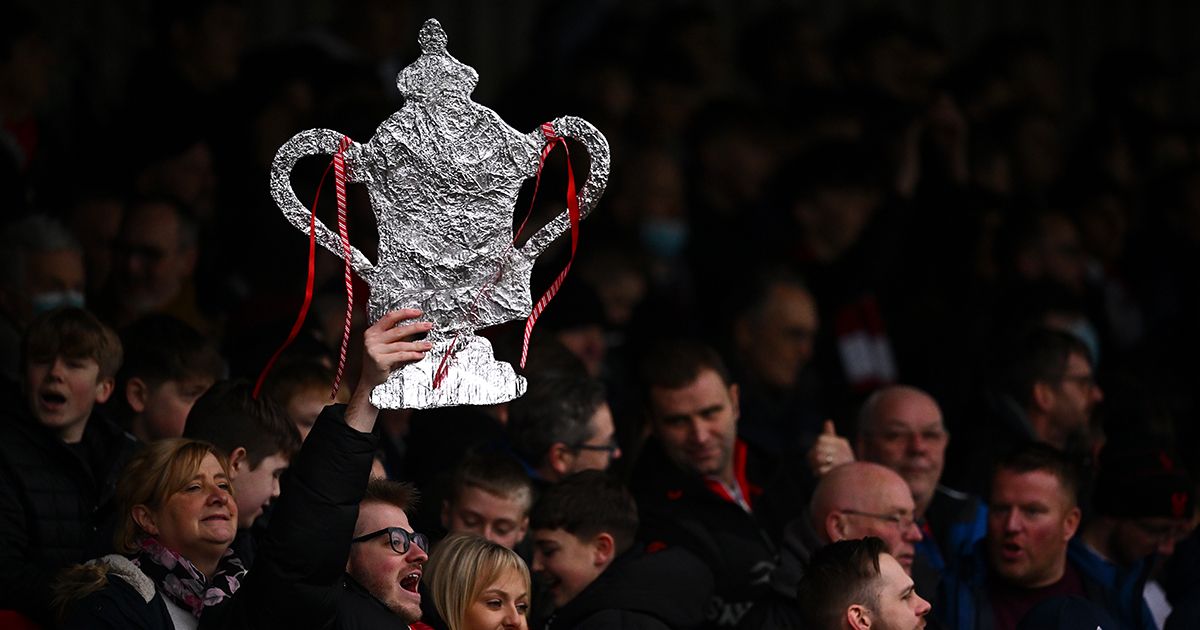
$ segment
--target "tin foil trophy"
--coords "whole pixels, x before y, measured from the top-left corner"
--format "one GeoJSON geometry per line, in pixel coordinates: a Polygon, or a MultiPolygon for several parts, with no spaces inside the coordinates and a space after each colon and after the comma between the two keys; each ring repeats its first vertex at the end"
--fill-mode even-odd
{"type": "MultiPolygon", "coordinates": [[[[554,136],[576,139],[590,155],[589,175],[577,195],[580,219],[593,209],[604,189],[609,171],[609,146],[603,135],[588,122],[567,115],[524,135],[509,126],[494,112],[470,99],[479,74],[447,53],[445,33],[437,21],[429,19],[419,31],[420,57],[400,72],[396,81],[405,101],[400,110],[386,119],[367,143],[344,142],[341,132],[317,128],[296,134],[277,151],[271,174],[271,193],[290,223],[308,234],[312,212],[299,201],[290,184],[291,171],[300,158],[311,155],[333,155],[341,149],[345,164],[345,181],[365,184],[379,229],[378,261],[372,263],[357,248],[349,248],[352,268],[370,287],[368,311],[372,323],[393,309],[416,307],[435,325],[427,340],[434,345],[422,361],[405,366],[372,392],[371,402],[381,408],[426,408],[466,404],[492,404],[510,400],[525,393],[525,382],[508,363],[495,360],[490,341],[474,334],[476,329],[527,317],[533,308],[529,284],[535,258],[570,228],[567,211],[554,218],[519,247],[513,246],[513,216],[521,184],[537,173],[543,150],[554,136]],[[435,388],[434,377],[445,358],[448,367],[435,388]]],[[[338,233],[316,220],[316,242],[341,257],[345,251],[338,233]]]]}

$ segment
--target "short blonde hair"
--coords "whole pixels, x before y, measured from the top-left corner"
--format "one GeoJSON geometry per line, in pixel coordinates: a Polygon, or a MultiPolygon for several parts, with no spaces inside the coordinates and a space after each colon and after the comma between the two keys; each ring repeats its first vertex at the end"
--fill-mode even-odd
{"type": "Polygon", "coordinates": [[[228,478],[230,474],[228,459],[207,442],[180,438],[174,438],[153,442],[144,446],[127,464],[117,485],[116,500],[119,518],[114,538],[115,548],[121,552],[130,553],[137,551],[139,539],[147,535],[134,520],[132,515],[134,506],[143,505],[153,510],[162,506],[171,495],[185,487],[199,469],[205,457],[210,454],[214,456],[228,478]]]}
{"type": "Polygon", "coordinates": [[[461,630],[465,612],[483,590],[495,582],[503,574],[515,571],[522,577],[526,592],[530,590],[531,580],[528,568],[523,560],[512,550],[476,535],[466,534],[454,534],[443,540],[435,549],[426,565],[432,597],[436,608],[451,630],[461,630]]]}

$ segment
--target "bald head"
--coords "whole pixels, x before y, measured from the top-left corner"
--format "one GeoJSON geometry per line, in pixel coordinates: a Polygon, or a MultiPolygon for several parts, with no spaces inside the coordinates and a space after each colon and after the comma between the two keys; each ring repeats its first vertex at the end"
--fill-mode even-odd
{"type": "Polygon", "coordinates": [[[914,543],[922,538],[914,522],[914,505],[911,493],[903,478],[891,469],[875,463],[853,462],[834,468],[821,479],[814,492],[810,505],[812,523],[819,537],[826,542],[875,536],[881,538],[888,545],[888,551],[910,572],[914,553],[914,543]]]}
{"type": "Polygon", "coordinates": [[[935,400],[923,390],[907,386],[891,386],[879,390],[870,396],[864,404],[859,416],[859,429],[856,447],[859,459],[881,464],[897,472],[909,486],[914,498],[918,515],[922,515],[932,500],[944,466],[944,458],[948,440],[941,411],[935,400]]]}

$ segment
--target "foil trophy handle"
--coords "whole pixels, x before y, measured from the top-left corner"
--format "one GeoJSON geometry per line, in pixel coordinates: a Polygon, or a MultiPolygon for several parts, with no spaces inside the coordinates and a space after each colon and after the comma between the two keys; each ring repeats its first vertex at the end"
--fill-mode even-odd
{"type": "MultiPolygon", "coordinates": [[[[278,149],[272,165],[270,186],[273,198],[291,224],[306,234],[310,231],[312,209],[305,206],[297,197],[291,185],[291,173],[295,165],[301,158],[312,155],[335,155],[344,134],[326,129],[309,129],[294,136],[278,149]]],[[[315,225],[317,243],[340,258],[344,255],[340,236],[322,221],[317,219],[315,225]]],[[[374,266],[361,251],[351,245],[351,265],[360,277],[370,283],[375,270],[374,266]]],[[[361,162],[363,146],[352,141],[344,154],[347,170],[347,181],[355,181],[354,174],[358,169],[353,167],[361,162]]]]}
{"type": "MultiPolygon", "coordinates": [[[[581,220],[587,217],[596,205],[606,186],[610,169],[610,151],[608,141],[593,125],[582,119],[572,116],[563,116],[551,122],[556,135],[576,140],[582,144],[587,151],[590,162],[588,177],[578,192],[580,215],[581,220]]],[[[530,261],[534,260],[557,238],[566,232],[570,226],[568,212],[564,210],[531,236],[525,245],[521,248],[520,253],[530,261]]],[[[541,137],[541,130],[533,132],[541,137]]],[[[543,146],[548,140],[542,137],[543,146]]]]}

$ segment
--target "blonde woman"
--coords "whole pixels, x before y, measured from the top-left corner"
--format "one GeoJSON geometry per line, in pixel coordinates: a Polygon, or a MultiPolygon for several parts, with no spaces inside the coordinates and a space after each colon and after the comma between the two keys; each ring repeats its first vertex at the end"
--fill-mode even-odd
{"type": "Polygon", "coordinates": [[[132,458],[118,484],[116,495],[121,518],[115,540],[122,554],[113,554],[70,570],[58,584],[58,604],[71,612],[63,627],[131,627],[183,629],[196,628],[202,613],[227,603],[238,590],[247,571],[229,548],[237,531],[237,506],[233,498],[227,460],[208,442],[172,438],[147,445],[132,458]]]}
{"type": "Polygon", "coordinates": [[[526,617],[529,607],[531,581],[529,571],[523,560],[514,552],[507,548],[474,535],[452,535],[437,546],[426,566],[426,574],[435,606],[451,630],[528,630],[526,617]]]}

